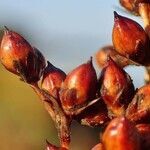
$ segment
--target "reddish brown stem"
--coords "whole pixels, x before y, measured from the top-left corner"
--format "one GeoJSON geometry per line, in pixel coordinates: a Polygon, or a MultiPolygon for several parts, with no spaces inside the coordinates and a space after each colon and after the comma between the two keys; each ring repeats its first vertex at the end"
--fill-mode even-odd
{"type": "Polygon", "coordinates": [[[37,84],[33,84],[31,85],[30,85],[40,98],[43,103],[45,107],[45,108],[50,115],[53,120],[58,131],[58,134],[60,139],[61,147],[63,147],[67,149],[69,149],[70,139],[70,130],[71,118],[65,115],[64,111],[63,110],[55,98],[49,95],[48,93],[41,89],[39,87],[37,84]]]}
{"type": "MultiPolygon", "coordinates": [[[[145,30],[149,38],[150,38],[150,3],[143,3],[139,4],[139,12],[141,17],[142,17],[144,24],[145,30]]],[[[149,66],[144,68],[146,69],[146,70],[144,78],[145,78],[145,82],[146,84],[150,83],[150,67],[149,66]]]]}

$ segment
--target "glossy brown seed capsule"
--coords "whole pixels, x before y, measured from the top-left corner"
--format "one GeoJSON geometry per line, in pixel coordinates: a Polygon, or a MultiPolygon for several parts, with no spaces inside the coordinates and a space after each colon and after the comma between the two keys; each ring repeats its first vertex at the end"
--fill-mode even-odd
{"type": "Polygon", "coordinates": [[[18,61],[25,65],[26,65],[27,57],[30,53],[33,53],[33,50],[31,46],[22,36],[17,33],[13,31],[11,31],[7,29],[7,30],[4,31],[4,34],[1,43],[0,55],[0,59],[2,63],[5,67],[7,69],[12,72],[16,74],[18,74],[18,70],[15,68],[14,63],[16,61],[18,61]]]}
{"type": "Polygon", "coordinates": [[[134,86],[130,77],[125,71],[121,68],[110,58],[108,59],[107,65],[102,71],[99,82],[100,84],[100,93],[102,98],[106,104],[108,109],[110,113],[109,115],[112,116],[120,116],[124,114],[125,112],[125,110],[132,99],[134,94],[134,86]]]}
{"type": "Polygon", "coordinates": [[[96,52],[95,56],[97,64],[100,68],[104,67],[106,65],[108,57],[110,56],[117,64],[118,65],[123,68],[124,67],[129,65],[130,64],[132,63],[129,61],[130,60],[120,55],[114,50],[113,46],[106,46],[104,47],[103,47],[99,50],[96,52]]]}
{"type": "Polygon", "coordinates": [[[138,63],[142,64],[146,63],[144,62],[146,55],[148,49],[149,41],[149,40],[147,35],[143,28],[136,22],[130,19],[119,15],[115,12],[114,13],[115,18],[114,21],[115,21],[114,24],[112,36],[113,44],[115,49],[119,54],[132,60],[138,63]]]}
{"type": "Polygon", "coordinates": [[[47,141],[46,140],[47,145],[45,150],[68,150],[66,148],[58,147],[56,147],[56,146],[52,144],[47,141]]]}
{"type": "Polygon", "coordinates": [[[23,80],[29,83],[36,82],[39,80],[42,75],[44,69],[46,64],[45,61],[45,59],[41,52],[35,48],[32,48],[31,46],[22,36],[15,32],[11,31],[7,29],[4,33],[1,44],[0,54],[0,58],[1,62],[5,67],[5,68],[11,72],[20,76],[22,80],[23,80]]]}
{"type": "Polygon", "coordinates": [[[150,111],[149,113],[150,105],[150,84],[146,85],[140,88],[135,95],[133,99],[129,105],[126,111],[126,117],[131,120],[135,122],[140,122],[142,123],[147,122],[145,123],[150,122],[150,111]]]}
{"type": "Polygon", "coordinates": [[[62,89],[60,92],[60,97],[62,105],[65,111],[80,107],[89,101],[93,100],[95,98],[97,89],[97,78],[95,70],[92,63],[92,59],[86,63],[79,66],[69,73],[66,78],[63,84],[62,89]]]}
{"type": "Polygon", "coordinates": [[[136,14],[134,15],[139,15],[139,4],[142,3],[146,3],[150,1],[148,0],[120,0],[120,4],[125,8],[132,13],[136,14]]]}
{"type": "Polygon", "coordinates": [[[44,71],[43,75],[42,84],[41,86],[43,87],[41,88],[49,92],[52,96],[57,97],[58,97],[58,93],[64,80],[65,80],[66,76],[65,71],[64,73],[61,69],[57,68],[54,66],[49,62],[48,63],[48,64],[44,71]]]}
{"type": "Polygon", "coordinates": [[[143,148],[141,149],[148,150],[150,149],[150,124],[139,124],[137,125],[136,126],[136,127],[141,137],[142,143],[141,141],[142,145],[141,147],[143,148]]]}
{"type": "Polygon", "coordinates": [[[119,117],[114,119],[113,119],[109,124],[106,129],[102,137],[102,142],[105,150],[140,150],[140,137],[137,130],[133,124],[128,120],[124,117],[119,117]]]}
{"type": "Polygon", "coordinates": [[[102,143],[98,143],[100,144],[95,145],[91,150],[104,150],[102,143]]]}

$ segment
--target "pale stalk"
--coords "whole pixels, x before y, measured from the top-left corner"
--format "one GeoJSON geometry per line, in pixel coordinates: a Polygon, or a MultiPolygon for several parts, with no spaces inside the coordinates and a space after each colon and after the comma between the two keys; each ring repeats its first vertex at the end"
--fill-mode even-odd
{"type": "MultiPolygon", "coordinates": [[[[143,20],[145,29],[146,32],[149,37],[150,40],[150,3],[140,3],[139,6],[139,13],[143,20]]],[[[150,66],[146,67],[145,66],[146,71],[144,76],[145,82],[146,84],[150,83],[150,66]]]]}

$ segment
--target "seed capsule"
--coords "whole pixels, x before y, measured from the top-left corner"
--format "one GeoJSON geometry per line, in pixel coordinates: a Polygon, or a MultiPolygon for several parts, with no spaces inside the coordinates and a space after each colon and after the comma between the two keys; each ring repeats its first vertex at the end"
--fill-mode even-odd
{"type": "Polygon", "coordinates": [[[102,71],[101,76],[99,81],[101,89],[100,87],[100,90],[101,96],[105,103],[106,103],[107,107],[110,112],[110,116],[120,116],[124,114],[126,109],[134,94],[134,86],[131,79],[127,73],[121,68],[110,58],[107,63],[107,65],[102,71]]]}
{"type": "Polygon", "coordinates": [[[45,59],[44,57],[39,50],[36,49],[31,47],[31,46],[22,36],[15,32],[9,30],[5,30],[2,40],[1,45],[0,54],[0,58],[1,62],[4,66],[6,69],[15,74],[20,75],[23,80],[29,83],[33,82],[37,82],[40,78],[45,67],[45,59]]]}
{"type": "Polygon", "coordinates": [[[135,95],[133,99],[129,105],[126,111],[126,117],[131,120],[135,122],[140,122],[144,123],[145,121],[145,123],[150,122],[150,117],[149,119],[150,113],[149,111],[150,107],[150,84],[149,84],[147,85],[146,85],[140,88],[135,95]]]}
{"type": "Polygon", "coordinates": [[[129,61],[130,60],[120,55],[114,50],[113,46],[106,46],[104,47],[103,47],[97,52],[95,56],[96,58],[97,65],[101,68],[105,66],[107,62],[107,58],[110,56],[117,64],[118,65],[123,68],[124,67],[132,63],[129,61]]]}
{"type": "Polygon", "coordinates": [[[113,43],[115,49],[119,54],[136,62],[142,64],[144,63],[144,59],[145,59],[149,44],[149,40],[147,35],[143,28],[136,22],[130,19],[119,15],[116,12],[114,13],[115,17],[115,21],[113,29],[112,37],[113,43]]]}
{"type": "Polygon", "coordinates": [[[66,75],[61,69],[57,68],[54,66],[49,62],[48,61],[48,66],[45,68],[42,81],[42,89],[46,90],[47,91],[53,96],[57,98],[58,97],[58,93],[60,89],[62,84],[66,77],[66,75]]]}
{"type": "Polygon", "coordinates": [[[92,60],[91,60],[86,63],[79,66],[69,73],[66,78],[63,84],[62,89],[60,92],[60,97],[62,105],[65,111],[73,109],[78,107],[79,108],[86,104],[87,102],[92,100],[95,98],[97,89],[97,78],[95,70],[92,63],[92,60]]]}
{"type": "Polygon", "coordinates": [[[18,74],[18,72],[16,68],[14,66],[14,61],[19,61],[23,64],[26,65],[27,57],[30,53],[33,53],[33,50],[31,46],[22,36],[15,32],[9,30],[5,30],[4,33],[1,43],[0,58],[2,63],[6,68],[7,69],[12,72],[16,74],[18,74]]]}
{"type": "Polygon", "coordinates": [[[139,4],[142,3],[146,3],[150,1],[148,0],[120,0],[120,4],[125,8],[132,13],[136,14],[134,15],[139,15],[139,4]]]}
{"type": "Polygon", "coordinates": [[[140,150],[140,137],[138,133],[136,128],[135,127],[130,121],[123,117],[119,117],[112,120],[107,127],[102,137],[102,142],[105,150],[140,150]]]}

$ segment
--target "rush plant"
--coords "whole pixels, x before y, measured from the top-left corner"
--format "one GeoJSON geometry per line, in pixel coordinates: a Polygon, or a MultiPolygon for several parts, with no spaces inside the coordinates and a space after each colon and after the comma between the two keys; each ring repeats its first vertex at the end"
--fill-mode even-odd
{"type": "Polygon", "coordinates": [[[144,30],[138,23],[131,19],[120,15],[114,12],[114,26],[112,32],[112,37],[113,45],[103,47],[100,51],[97,52],[95,58],[99,67],[102,68],[101,74],[98,78],[92,62],[92,56],[87,62],[80,65],[75,68],[67,74],[64,71],[50,63],[37,48],[32,47],[32,45],[19,34],[5,27],[4,33],[1,41],[0,54],[0,60],[3,66],[9,71],[15,74],[32,88],[39,97],[54,122],[57,129],[60,142],[60,146],[59,147],[47,142],[46,150],[70,150],[71,134],[70,129],[72,121],[75,120],[84,125],[92,127],[99,126],[103,128],[99,143],[91,149],[94,150],[150,150],[150,85],[146,84],[142,87],[136,90],[135,89],[131,78],[129,74],[125,72],[124,67],[131,65],[144,66],[147,72],[145,78],[146,83],[150,83],[150,4],[150,0],[120,0],[120,4],[130,12],[137,15],[141,16],[144,22],[144,30]]]}

